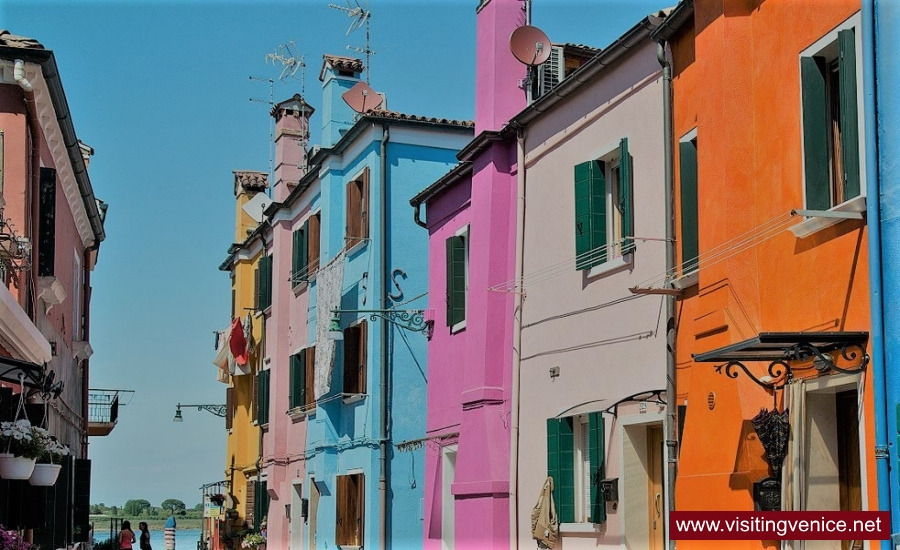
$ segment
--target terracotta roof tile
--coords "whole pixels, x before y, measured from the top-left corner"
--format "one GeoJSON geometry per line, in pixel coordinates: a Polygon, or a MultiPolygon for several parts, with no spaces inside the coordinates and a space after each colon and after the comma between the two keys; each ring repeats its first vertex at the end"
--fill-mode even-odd
{"type": "Polygon", "coordinates": [[[394,111],[381,109],[374,109],[364,113],[367,116],[389,119],[444,124],[465,127],[474,127],[474,121],[459,120],[406,114],[394,111]]]}
{"type": "Polygon", "coordinates": [[[233,170],[235,178],[235,195],[237,195],[240,189],[247,191],[261,191],[268,188],[268,175],[266,172],[245,170],[233,170]]]}
{"type": "Polygon", "coordinates": [[[4,46],[28,49],[34,49],[41,50],[45,49],[43,45],[36,40],[31,38],[23,37],[11,34],[8,30],[2,29],[0,32],[0,45],[4,46]]]}
{"type": "Polygon", "coordinates": [[[333,69],[362,73],[365,69],[362,59],[326,54],[322,57],[324,58],[322,69],[319,77],[320,81],[324,79],[324,73],[325,69],[329,64],[333,69]]]}

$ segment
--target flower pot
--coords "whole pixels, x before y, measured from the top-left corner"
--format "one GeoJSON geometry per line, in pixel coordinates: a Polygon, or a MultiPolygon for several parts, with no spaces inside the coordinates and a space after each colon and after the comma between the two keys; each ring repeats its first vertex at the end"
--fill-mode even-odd
{"type": "Polygon", "coordinates": [[[62,466],[60,464],[54,464],[39,463],[34,465],[34,469],[29,479],[29,483],[34,486],[51,486],[55,484],[62,466]]]}
{"type": "Polygon", "coordinates": [[[35,460],[22,457],[15,456],[9,453],[2,453],[0,456],[0,477],[9,480],[22,480],[29,479],[33,471],[35,464],[35,460]]]}

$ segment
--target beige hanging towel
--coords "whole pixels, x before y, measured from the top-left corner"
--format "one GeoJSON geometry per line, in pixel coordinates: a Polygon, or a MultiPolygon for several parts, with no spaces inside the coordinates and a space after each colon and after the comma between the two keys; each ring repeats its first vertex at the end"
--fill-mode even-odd
{"type": "Polygon", "coordinates": [[[558,538],[558,520],[553,499],[553,477],[547,477],[544,483],[538,500],[532,511],[531,519],[532,529],[532,536],[538,542],[538,546],[542,548],[555,548],[556,542],[558,538]]]}

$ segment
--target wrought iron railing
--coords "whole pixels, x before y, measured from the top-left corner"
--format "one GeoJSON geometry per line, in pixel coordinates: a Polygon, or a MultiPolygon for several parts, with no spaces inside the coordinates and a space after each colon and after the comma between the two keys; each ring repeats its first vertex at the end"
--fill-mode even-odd
{"type": "Polygon", "coordinates": [[[88,419],[90,423],[108,423],[115,424],[118,418],[119,406],[126,404],[121,401],[124,394],[129,395],[135,393],[131,390],[120,390],[90,389],[88,397],[88,419]]]}

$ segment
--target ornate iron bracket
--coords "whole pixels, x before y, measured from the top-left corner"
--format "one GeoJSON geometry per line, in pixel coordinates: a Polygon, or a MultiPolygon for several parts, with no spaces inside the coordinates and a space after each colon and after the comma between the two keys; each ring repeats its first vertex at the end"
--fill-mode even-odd
{"type": "Polygon", "coordinates": [[[663,388],[658,390],[653,390],[637,393],[621,399],[602,411],[603,413],[610,414],[617,418],[618,410],[618,405],[629,402],[646,403],[655,403],[661,405],[666,405],[666,402],[661,395],[666,392],[663,388]]]}
{"type": "Polygon", "coordinates": [[[368,315],[370,321],[374,322],[380,319],[393,324],[403,329],[415,332],[420,332],[430,338],[433,327],[432,323],[424,319],[424,310],[399,310],[391,309],[369,310],[352,310],[334,309],[332,314],[337,315],[344,313],[354,313],[368,315]]]}
{"type": "Polygon", "coordinates": [[[845,361],[851,362],[850,366],[840,367],[836,365],[832,354],[808,343],[800,342],[786,349],[783,358],[772,360],[767,367],[768,377],[756,377],[741,360],[731,360],[716,367],[716,372],[723,373],[730,378],[737,378],[739,374],[738,369],[742,370],[756,384],[768,390],[776,390],[781,389],[793,379],[795,367],[791,363],[812,361],[812,366],[821,374],[826,374],[835,371],[846,374],[854,374],[865,370],[870,358],[861,344],[848,344],[835,349],[845,361]]]}
{"type": "Polygon", "coordinates": [[[177,403],[176,410],[175,421],[181,421],[182,416],[181,413],[181,408],[194,408],[209,412],[214,415],[220,417],[226,417],[226,404],[185,404],[177,403]]]}
{"type": "Polygon", "coordinates": [[[47,364],[40,365],[8,357],[0,357],[0,380],[18,384],[21,380],[25,387],[38,390],[43,399],[56,398],[63,392],[64,382],[55,380],[55,372],[47,369],[47,364]]]}

